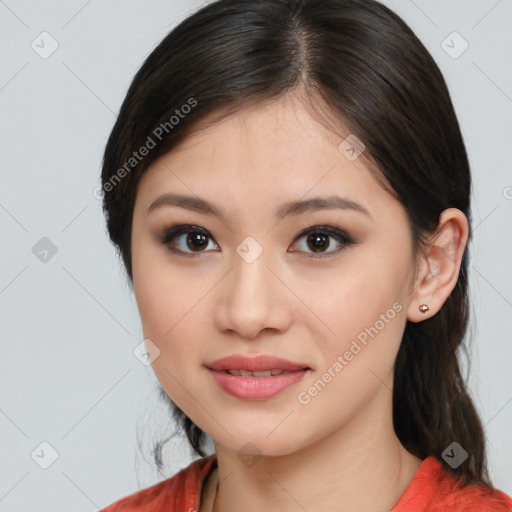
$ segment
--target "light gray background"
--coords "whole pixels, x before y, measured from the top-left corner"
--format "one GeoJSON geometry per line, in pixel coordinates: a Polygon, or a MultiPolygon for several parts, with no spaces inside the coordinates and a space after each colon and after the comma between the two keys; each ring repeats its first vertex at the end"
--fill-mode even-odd
{"type": "MultiPolygon", "coordinates": [[[[92,190],[98,186],[102,152],[130,80],[148,54],[176,23],[205,2],[110,0],[68,1],[0,0],[0,57],[1,160],[0,173],[0,316],[2,357],[0,361],[0,511],[25,512],[92,511],[163,479],[137,449],[135,428],[139,422],[145,448],[170,424],[156,398],[153,372],[134,357],[133,350],[143,339],[136,305],[105,230],[101,207],[92,190]],[[42,237],[48,237],[58,250],[43,263],[31,250],[42,237]],[[33,41],[48,50],[51,40],[40,41],[44,30],[59,44],[57,50],[45,60],[31,47],[33,41]],[[51,450],[41,442],[48,442],[59,456],[47,470],[38,464],[50,461],[51,450]]],[[[470,157],[474,180],[474,237],[470,273],[472,291],[474,346],[471,353],[470,385],[488,436],[491,473],[497,487],[512,495],[512,447],[509,434],[512,421],[511,329],[512,305],[512,171],[511,137],[512,133],[512,0],[389,0],[385,3],[401,15],[426,45],[443,72],[451,92],[470,157]],[[455,30],[469,43],[469,48],[455,60],[440,45],[455,30]]],[[[176,439],[167,449],[169,477],[193,459],[183,439],[176,439]]],[[[455,52],[462,41],[448,39],[455,52]]]]}

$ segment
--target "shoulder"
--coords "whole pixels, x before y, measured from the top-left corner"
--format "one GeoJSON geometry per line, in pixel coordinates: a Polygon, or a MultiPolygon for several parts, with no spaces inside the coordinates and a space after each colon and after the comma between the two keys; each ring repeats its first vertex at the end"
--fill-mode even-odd
{"type": "Polygon", "coordinates": [[[121,498],[98,512],[160,512],[187,511],[191,509],[198,509],[200,494],[204,482],[215,465],[216,454],[201,458],[194,461],[188,466],[180,471],[172,477],[147,488],[138,491],[128,496],[121,498]]]}
{"type": "Polygon", "coordinates": [[[483,485],[466,485],[458,478],[443,467],[442,463],[433,456],[429,456],[423,461],[402,497],[391,512],[452,512],[512,512],[512,499],[500,490],[491,491],[483,485]]]}
{"type": "Polygon", "coordinates": [[[435,511],[466,512],[512,512],[512,500],[508,495],[501,491],[496,489],[492,491],[485,486],[481,485],[465,485],[458,479],[445,472],[445,476],[441,479],[439,487],[439,502],[435,511]]]}

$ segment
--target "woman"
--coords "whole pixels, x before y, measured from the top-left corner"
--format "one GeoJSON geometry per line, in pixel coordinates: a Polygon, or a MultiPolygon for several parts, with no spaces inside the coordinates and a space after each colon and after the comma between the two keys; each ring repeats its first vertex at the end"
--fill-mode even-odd
{"type": "Polygon", "coordinates": [[[133,80],[106,148],[102,174],[104,207],[110,236],[121,255],[138,304],[149,361],[194,450],[202,457],[170,479],[117,501],[103,511],[182,511],[287,510],[406,511],[512,510],[512,499],[492,486],[487,473],[483,427],[461,376],[456,353],[468,323],[467,245],[470,238],[470,171],[466,152],[447,87],[435,62],[405,23],[385,6],[371,0],[222,0],[208,5],[179,24],[150,55],[133,80]],[[206,434],[215,442],[215,453],[207,457],[203,449],[206,434]]]}

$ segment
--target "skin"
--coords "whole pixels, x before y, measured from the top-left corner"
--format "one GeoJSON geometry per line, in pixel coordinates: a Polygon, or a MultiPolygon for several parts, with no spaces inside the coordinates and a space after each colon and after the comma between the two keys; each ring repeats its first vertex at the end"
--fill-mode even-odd
{"type": "Polygon", "coordinates": [[[336,133],[319,123],[295,94],[247,109],[187,138],[185,142],[153,163],[139,182],[133,217],[132,238],[133,283],[144,334],[161,352],[152,364],[156,376],[169,397],[215,441],[218,463],[203,493],[200,512],[212,510],[216,488],[215,510],[230,511],[297,510],[389,511],[401,497],[422,462],[404,449],[392,426],[392,395],[394,363],[407,320],[417,322],[436,314],[455,286],[468,234],[468,222],[460,210],[444,210],[430,244],[415,262],[406,211],[371,175],[362,156],[351,162],[337,147],[349,132],[336,133]],[[276,355],[312,367],[312,372],[296,385],[267,400],[243,400],[227,394],[219,388],[203,364],[236,353],[276,355]],[[362,349],[306,404],[298,402],[298,393],[309,389],[348,349],[365,327],[373,326],[396,302],[402,307],[362,349]],[[274,211],[282,203],[335,193],[363,205],[370,215],[351,210],[319,210],[277,219],[274,211]],[[155,198],[168,192],[197,196],[213,203],[226,212],[223,218],[165,205],[147,213],[155,198]],[[307,235],[295,240],[302,229],[325,224],[349,233],[356,243],[344,246],[330,236],[317,254],[307,235]],[[198,253],[182,234],[166,245],[160,241],[171,224],[190,224],[206,229],[210,236],[198,253]],[[262,254],[249,264],[235,250],[250,235],[264,248],[262,254]],[[244,463],[236,454],[248,443],[254,444],[255,464],[244,463]],[[418,305],[425,303],[431,307],[427,313],[418,312],[418,305]],[[171,252],[170,245],[193,256],[189,257],[171,252]]]}

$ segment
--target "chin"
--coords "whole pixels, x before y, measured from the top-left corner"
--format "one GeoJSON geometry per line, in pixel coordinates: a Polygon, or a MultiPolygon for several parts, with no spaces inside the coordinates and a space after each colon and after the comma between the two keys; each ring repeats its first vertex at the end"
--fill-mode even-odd
{"type": "Polygon", "coordinates": [[[267,457],[277,457],[291,454],[299,450],[304,447],[297,437],[291,438],[289,430],[283,430],[280,435],[272,431],[276,425],[262,428],[259,424],[260,430],[251,432],[243,428],[243,424],[238,423],[238,427],[237,431],[229,430],[233,437],[223,431],[221,435],[214,436],[220,432],[213,433],[213,437],[216,445],[220,445],[225,449],[235,453],[243,461],[244,456],[267,457]]]}

